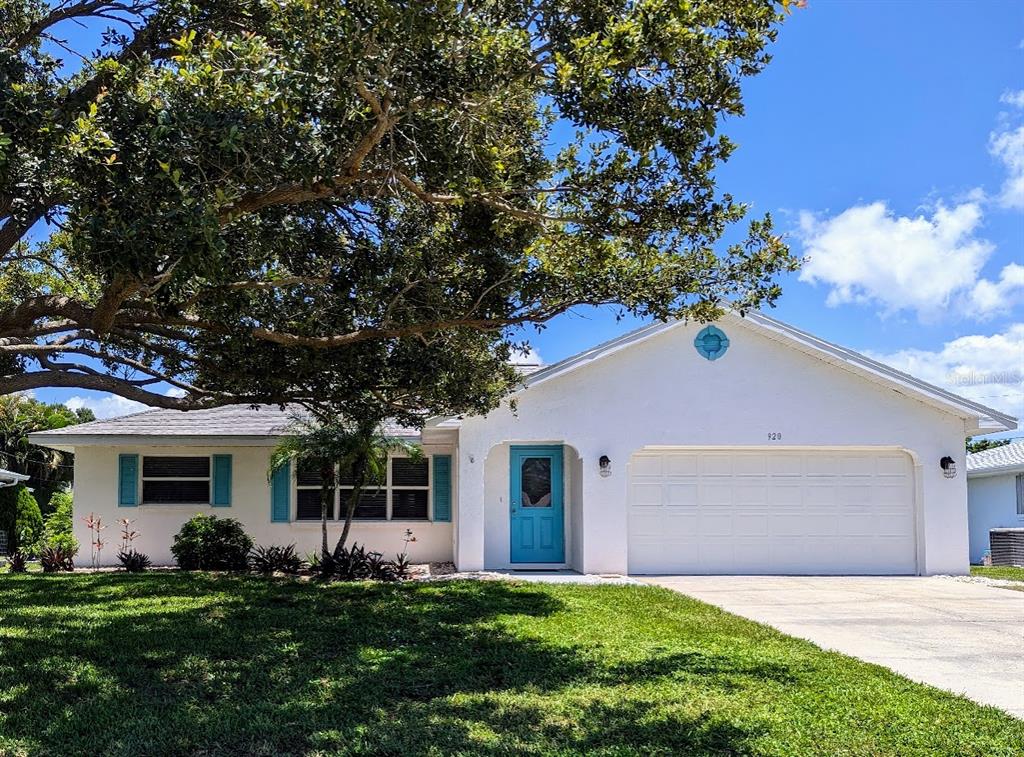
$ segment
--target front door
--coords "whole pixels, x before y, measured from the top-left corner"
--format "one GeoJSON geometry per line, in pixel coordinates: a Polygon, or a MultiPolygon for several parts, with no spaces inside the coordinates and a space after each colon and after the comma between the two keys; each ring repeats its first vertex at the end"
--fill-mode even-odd
{"type": "Polygon", "coordinates": [[[552,446],[511,446],[510,497],[511,563],[564,563],[563,449],[560,445],[552,446]]]}

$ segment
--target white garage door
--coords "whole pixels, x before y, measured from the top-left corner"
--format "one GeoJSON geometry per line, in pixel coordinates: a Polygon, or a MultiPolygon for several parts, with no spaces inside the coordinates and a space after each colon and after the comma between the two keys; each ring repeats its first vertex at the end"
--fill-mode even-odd
{"type": "Polygon", "coordinates": [[[629,504],[629,572],[637,574],[912,574],[916,572],[914,500],[911,459],[899,452],[712,450],[702,451],[661,449],[637,453],[630,461],[629,504]]]}

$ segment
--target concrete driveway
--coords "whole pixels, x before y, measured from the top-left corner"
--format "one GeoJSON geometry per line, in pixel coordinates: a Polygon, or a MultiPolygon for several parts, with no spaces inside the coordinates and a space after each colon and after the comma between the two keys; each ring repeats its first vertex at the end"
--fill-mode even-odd
{"type": "Polygon", "coordinates": [[[644,578],[645,582],[669,588],[830,649],[887,667],[911,679],[963,695],[975,701],[1000,708],[1024,720],[1024,592],[1010,590],[944,578],[870,577],[664,576],[644,578]]]}

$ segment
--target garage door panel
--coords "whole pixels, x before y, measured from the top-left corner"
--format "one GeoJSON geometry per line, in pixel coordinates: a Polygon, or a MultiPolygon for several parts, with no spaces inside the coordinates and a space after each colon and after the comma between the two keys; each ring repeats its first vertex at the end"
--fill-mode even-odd
{"type": "Polygon", "coordinates": [[[699,501],[702,506],[732,505],[733,501],[733,487],[731,479],[726,478],[721,480],[707,479],[703,479],[698,487],[699,495],[699,501]]]}
{"type": "Polygon", "coordinates": [[[679,483],[670,481],[664,485],[665,503],[668,507],[696,507],[700,500],[698,489],[698,485],[696,481],[685,483],[679,483]]]}
{"type": "Polygon", "coordinates": [[[739,537],[760,536],[766,536],[770,534],[770,514],[766,512],[760,514],[752,513],[741,513],[733,515],[734,521],[734,534],[739,537]]]}
{"type": "Polygon", "coordinates": [[[663,473],[662,466],[664,456],[648,454],[646,455],[634,455],[630,462],[632,475],[637,476],[642,476],[646,475],[655,476],[659,476],[663,473]]]}
{"type": "Polygon", "coordinates": [[[908,463],[906,456],[888,455],[883,456],[879,456],[877,460],[877,476],[892,477],[902,479],[906,478],[908,463]]]}
{"type": "Polygon", "coordinates": [[[767,463],[767,473],[774,477],[785,477],[802,476],[804,472],[803,460],[802,456],[770,454],[765,456],[767,463]]]}
{"type": "Polygon", "coordinates": [[[665,474],[671,476],[688,476],[690,477],[698,475],[698,459],[694,456],[666,456],[663,465],[665,474]]]}
{"type": "Polygon", "coordinates": [[[733,525],[733,514],[728,512],[720,513],[703,512],[697,518],[698,533],[702,537],[731,536],[734,534],[733,525]]]}
{"type": "Polygon", "coordinates": [[[631,501],[636,507],[653,506],[660,507],[662,503],[663,486],[660,482],[648,483],[633,482],[630,487],[630,493],[631,501]]]}
{"type": "Polygon", "coordinates": [[[718,453],[709,453],[699,457],[699,469],[702,476],[732,476],[733,472],[733,455],[718,453]]]}
{"type": "Polygon", "coordinates": [[[804,535],[811,537],[828,537],[837,535],[838,525],[835,514],[831,513],[807,513],[804,517],[804,535]]]}
{"type": "Polygon", "coordinates": [[[740,476],[765,476],[767,471],[767,461],[764,455],[738,455],[733,457],[733,475],[740,476]]]}
{"type": "Polygon", "coordinates": [[[734,504],[745,506],[751,505],[758,506],[762,506],[767,505],[768,499],[769,481],[764,477],[758,477],[754,479],[742,479],[734,486],[734,504]]]}
{"type": "Polygon", "coordinates": [[[686,573],[905,574],[915,572],[915,550],[912,469],[908,456],[890,453],[799,451],[668,451],[635,456],[630,465],[629,570],[634,573],[686,573]]]}

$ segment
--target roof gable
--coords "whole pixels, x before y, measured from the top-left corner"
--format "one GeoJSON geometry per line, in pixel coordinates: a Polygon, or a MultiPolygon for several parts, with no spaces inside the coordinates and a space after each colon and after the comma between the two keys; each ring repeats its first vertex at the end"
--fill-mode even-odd
{"type": "MultiPolygon", "coordinates": [[[[760,313],[748,313],[742,316],[734,312],[726,312],[722,319],[755,331],[777,342],[852,373],[861,378],[886,387],[964,419],[966,434],[996,432],[1017,428],[1017,419],[916,378],[847,348],[832,343],[760,313]]],[[[523,383],[527,388],[568,374],[584,366],[648,340],[669,330],[685,326],[685,320],[655,323],[608,341],[544,368],[528,376],[523,383]]]]}

